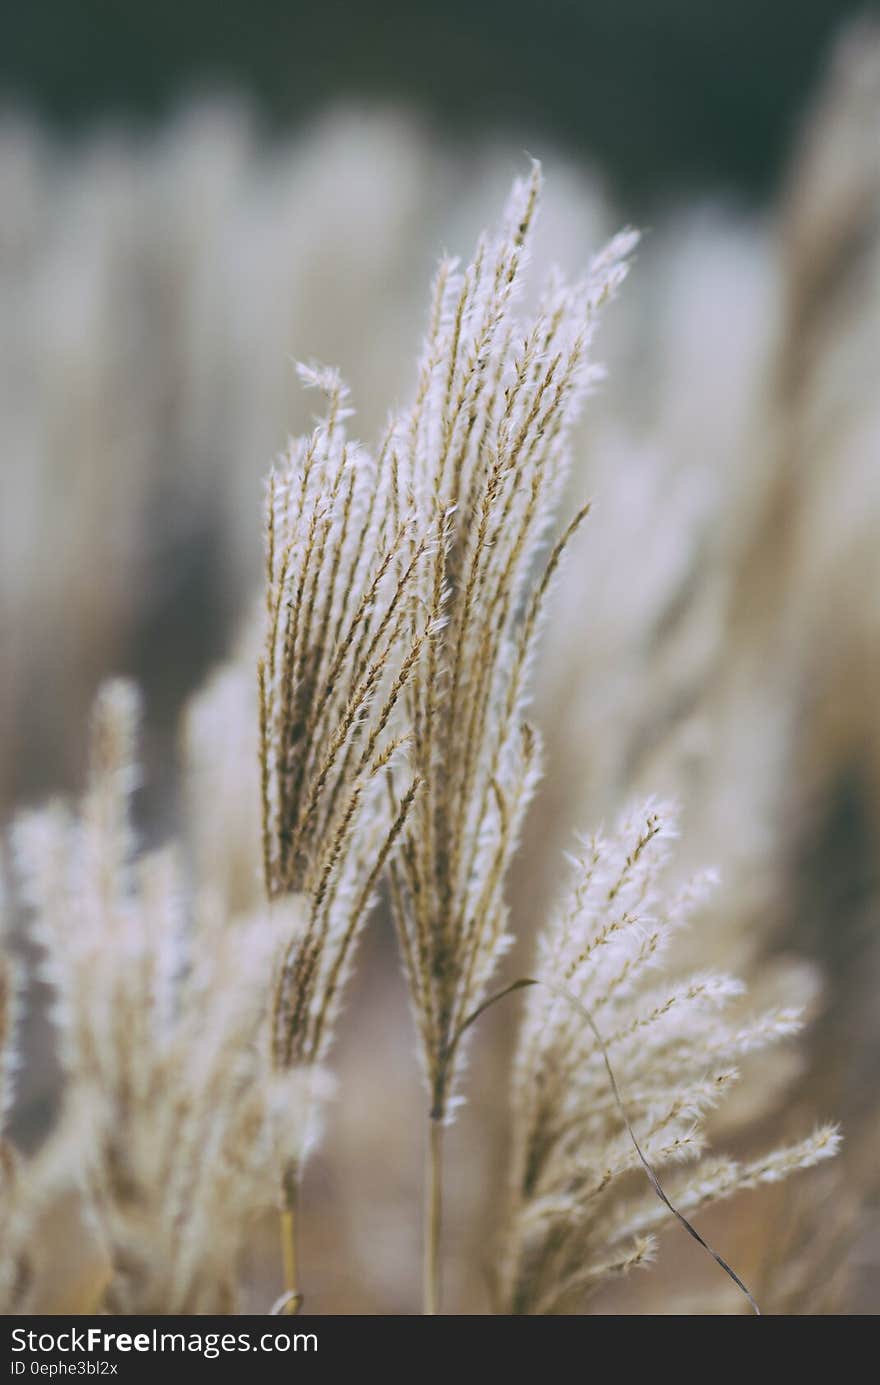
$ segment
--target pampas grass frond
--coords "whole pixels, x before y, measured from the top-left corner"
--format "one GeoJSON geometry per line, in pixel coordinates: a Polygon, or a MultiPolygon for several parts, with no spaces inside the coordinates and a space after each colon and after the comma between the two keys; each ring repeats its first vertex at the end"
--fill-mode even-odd
{"type": "Polygon", "coordinates": [[[669,1218],[667,1207],[630,1178],[640,1161],[607,1076],[608,1056],[643,1153],[654,1168],[685,1166],[665,1181],[678,1211],[686,1214],[743,1189],[778,1180],[835,1154],[840,1141],[835,1127],[822,1127],[805,1140],[740,1165],[705,1155],[704,1120],[738,1079],[738,1060],[797,1031],[798,1015],[789,1009],[753,1015],[737,1013],[742,986],[728,975],[708,973],[680,977],[670,973],[666,958],[674,935],[688,924],[712,880],[704,875],[677,892],[664,879],[678,820],[671,806],[650,802],[622,819],[611,835],[597,834],[582,842],[571,863],[572,883],[563,904],[539,938],[536,977],[549,983],[531,988],[514,1068],[514,1116],[509,1209],[501,1276],[504,1311],[514,1313],[570,1312],[608,1277],[653,1258],[652,1233],[669,1218]],[[590,1014],[605,1046],[601,1048],[581,1012],[590,1014]]]}
{"type": "Polygon", "coordinates": [[[411,775],[399,803],[389,814],[384,791],[385,772],[400,757],[404,738],[388,728],[418,661],[425,638],[415,606],[416,575],[428,552],[428,542],[396,517],[384,453],[378,464],[346,437],[347,394],[334,371],[299,368],[305,382],[324,391],[328,412],[310,438],[294,443],[269,478],[267,507],[266,640],[259,666],[261,784],[265,889],[270,901],[301,895],[305,926],[287,949],[276,992],[273,1043],[278,1068],[319,1062],[327,1049],[355,942],[369,910],[390,851],[403,826],[419,784],[411,775]]]}
{"type": "Polygon", "coordinates": [[[105,1306],[114,1313],[228,1312],[234,1302],[237,1265],[249,1227],[257,1213],[275,1204],[281,1166],[300,1140],[296,1087],[280,1082],[271,1062],[267,1002],[283,934],[262,920],[225,920],[207,936],[188,919],[181,871],[170,848],[136,859],[130,800],[138,781],[135,745],[139,715],[138,697],[131,685],[117,681],[100,690],[93,716],[88,787],[77,813],[58,805],[20,819],[13,834],[19,867],[46,956],[46,973],[56,992],[55,1016],[68,1083],[65,1124],[70,1133],[70,1156],[84,1173],[84,1193],[108,1259],[105,1306]]]}
{"type": "Polygon", "coordinates": [[[555,539],[551,532],[568,472],[568,438],[585,393],[598,374],[589,357],[598,314],[622,281],[637,235],[626,231],[597,256],[584,278],[571,286],[552,274],[533,314],[517,315],[540,188],[540,167],[534,163],[530,177],[515,184],[498,233],[481,237],[472,263],[461,274],[448,259],[439,268],[414,404],[397,421],[390,446],[393,471],[402,492],[412,494],[423,524],[443,527],[431,565],[421,567],[422,600],[431,617],[428,648],[412,679],[405,702],[413,759],[424,786],[405,830],[403,849],[391,865],[395,916],[417,1027],[432,1120],[445,1122],[456,1104],[465,1045],[453,1041],[470,1012],[479,1004],[508,940],[504,884],[539,772],[539,739],[525,715],[529,672],[546,595],[563,553],[587,511],[584,506],[555,539]]]}
{"type": "MultiPolygon", "coordinates": [[[[377,462],[347,437],[348,393],[335,370],[299,366],[302,383],[323,392],[327,411],[310,437],[293,442],[268,479],[266,517],[266,601],[264,650],[258,664],[263,873],[268,902],[288,901],[300,910],[301,926],[290,936],[277,973],[272,1014],[272,1054],[277,1072],[301,1072],[316,1096],[319,1089],[310,1077],[328,1051],[357,940],[373,904],[389,858],[417,798],[420,779],[408,769],[400,798],[389,807],[385,778],[402,759],[407,736],[397,729],[397,710],[419,664],[427,634],[425,613],[419,606],[418,572],[431,556],[430,534],[417,531],[412,513],[403,514],[387,460],[388,436],[377,462]]],[[[297,1302],[293,1216],[306,1149],[302,1147],[284,1170],[283,1244],[289,1302],[297,1302]]]]}

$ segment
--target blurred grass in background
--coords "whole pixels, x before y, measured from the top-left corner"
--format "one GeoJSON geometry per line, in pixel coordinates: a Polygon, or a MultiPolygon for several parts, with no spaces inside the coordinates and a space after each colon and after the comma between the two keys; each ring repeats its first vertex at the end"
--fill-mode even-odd
{"type": "Polygon", "coordinates": [[[507,131],[599,160],[628,204],[638,206],[699,184],[736,188],[751,196],[767,193],[779,172],[805,98],[819,74],[830,38],[846,18],[877,8],[870,0],[742,0],[735,5],[696,0],[547,0],[539,6],[528,0],[388,0],[363,4],[341,0],[238,0],[219,6],[206,0],[154,0],[149,6],[102,0],[32,0],[6,7],[0,56],[0,89],[69,132],[107,116],[145,122],[167,114],[182,92],[208,88],[244,93],[274,131],[284,131],[339,97],[403,101],[457,135],[507,131]]]}

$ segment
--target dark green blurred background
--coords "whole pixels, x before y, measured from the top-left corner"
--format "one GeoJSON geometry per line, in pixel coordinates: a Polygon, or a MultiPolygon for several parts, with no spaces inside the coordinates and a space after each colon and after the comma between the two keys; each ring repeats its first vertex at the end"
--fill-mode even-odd
{"type": "Polygon", "coordinates": [[[406,102],[465,135],[474,128],[503,128],[531,141],[549,136],[564,147],[597,157],[625,199],[640,203],[702,183],[758,197],[771,185],[834,31],[849,17],[878,7],[849,0],[587,0],[386,0],[361,4],[353,0],[166,0],[136,3],[125,0],[7,0],[0,44],[0,99],[40,113],[57,127],[74,131],[109,116],[152,121],[195,90],[233,90],[247,93],[273,129],[284,129],[331,100],[364,97],[406,102]]]}

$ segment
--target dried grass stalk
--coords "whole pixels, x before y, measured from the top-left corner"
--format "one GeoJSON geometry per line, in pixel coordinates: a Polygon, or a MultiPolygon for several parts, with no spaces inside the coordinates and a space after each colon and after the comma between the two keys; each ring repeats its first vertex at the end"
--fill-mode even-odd
{"type": "Polygon", "coordinates": [[[840,1141],[835,1127],[823,1127],[795,1146],[777,1149],[744,1164],[705,1155],[703,1120],[739,1077],[737,1062],[797,1031],[800,1017],[791,1009],[744,1015],[735,1004],[743,988],[733,977],[711,973],[681,977],[662,969],[668,946],[702,901],[712,876],[702,875],[677,892],[663,879],[671,843],[677,833],[676,812],[667,805],[650,802],[622,819],[613,833],[583,840],[571,862],[572,883],[560,909],[540,936],[536,975],[549,984],[530,989],[514,1071],[510,1199],[500,1277],[503,1312],[546,1313],[573,1311],[611,1276],[649,1262],[656,1248],[652,1233],[669,1218],[669,1209],[634,1176],[641,1162],[608,1079],[607,1053],[644,1154],[654,1169],[685,1167],[663,1180],[675,1207],[685,1215],[743,1189],[779,1179],[833,1155],[840,1141]],[[582,1012],[589,1013],[604,1044],[604,1053],[582,1012]]]}
{"type": "Polygon", "coordinates": [[[434,1120],[445,1121],[455,1103],[464,1051],[451,1040],[482,995],[508,940],[503,887],[538,772],[538,735],[525,719],[528,674],[545,597],[566,545],[587,512],[584,506],[554,540],[550,531],[568,471],[568,437],[586,390],[598,373],[588,360],[597,316],[623,279],[636,236],[625,232],[595,259],[583,281],[570,286],[552,274],[534,312],[521,320],[516,314],[540,188],[540,170],[536,163],[528,179],[515,185],[498,234],[481,238],[472,264],[461,274],[451,260],[442,263],[435,283],[430,323],[413,406],[397,421],[390,447],[397,490],[412,496],[424,525],[441,526],[445,541],[435,546],[432,564],[420,567],[421,599],[432,618],[428,648],[407,690],[406,707],[414,762],[425,785],[407,824],[402,852],[392,865],[395,912],[434,1120]]]}
{"type": "MultiPolygon", "coordinates": [[[[397,729],[398,708],[418,666],[427,637],[427,615],[419,603],[419,573],[431,558],[430,531],[418,532],[412,513],[403,514],[393,485],[386,442],[377,462],[347,436],[348,396],[335,371],[300,367],[301,378],[324,393],[328,409],[311,436],[292,443],[268,481],[266,536],[266,614],[264,651],[259,662],[259,700],[263,870],[269,902],[297,900],[303,924],[290,938],[277,975],[272,1020],[272,1057],[278,1072],[317,1073],[329,1045],[355,947],[391,853],[416,800],[420,777],[406,768],[399,798],[390,807],[385,787],[387,773],[403,763],[406,735],[397,729]]],[[[305,1150],[301,1148],[285,1170],[283,1240],[288,1293],[295,1296],[293,1216],[305,1150]]]]}
{"type": "MultiPolygon", "coordinates": [[[[540,190],[540,168],[534,163],[529,178],[515,184],[498,233],[481,237],[472,262],[462,273],[447,259],[438,270],[414,403],[396,422],[389,447],[396,505],[413,504],[423,527],[440,533],[430,564],[419,564],[420,601],[430,617],[427,647],[407,688],[405,707],[413,762],[424,787],[405,826],[402,849],[391,864],[394,911],[416,1024],[432,1122],[447,1122],[459,1095],[465,1048],[455,1037],[481,998],[508,941],[504,884],[538,775],[539,739],[525,717],[528,675],[545,598],[565,547],[588,511],[585,505],[554,540],[551,529],[568,472],[568,437],[586,390],[597,375],[589,354],[598,313],[622,281],[637,236],[626,231],[595,259],[583,280],[571,286],[552,274],[534,312],[520,319],[517,309],[540,190]]],[[[439,1134],[431,1133],[424,1289],[430,1312],[436,1304],[437,1256],[435,1229],[439,1224],[439,1134]]],[[[403,798],[394,772],[388,779],[393,811],[403,798]]],[[[418,550],[411,535],[399,571],[418,550]]]]}
{"type": "Polygon", "coordinates": [[[71,1165],[81,1171],[87,1205],[107,1253],[108,1267],[104,1307],[117,1314],[229,1312],[235,1301],[236,1267],[253,1217],[274,1203],[282,1165],[300,1139],[298,1093],[274,1071],[271,1060],[268,999],[280,946],[279,930],[267,929],[265,920],[188,919],[186,897],[173,850],[163,850],[136,860],[130,801],[137,783],[135,748],[139,700],[130,685],[117,681],[100,690],[93,717],[88,788],[76,813],[58,805],[20,819],[13,834],[21,873],[47,955],[46,972],[56,991],[55,1016],[68,1083],[64,1126],[71,1165]]]}

